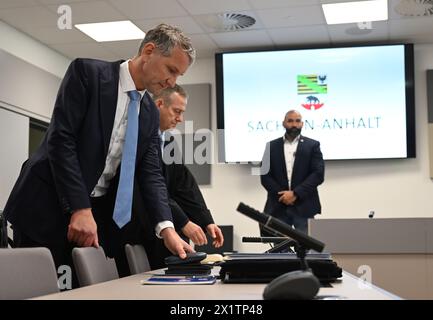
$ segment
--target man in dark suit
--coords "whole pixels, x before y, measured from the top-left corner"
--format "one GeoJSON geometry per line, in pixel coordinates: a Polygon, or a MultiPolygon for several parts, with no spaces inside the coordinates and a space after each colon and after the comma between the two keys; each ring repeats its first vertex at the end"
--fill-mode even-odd
{"type": "MultiPolygon", "coordinates": [[[[159,110],[160,114],[161,150],[161,163],[168,191],[169,200],[169,204],[172,211],[175,228],[182,237],[187,241],[192,240],[195,245],[203,245],[207,244],[207,238],[205,232],[209,234],[213,240],[213,244],[217,249],[223,245],[224,239],[222,232],[219,227],[215,224],[212,216],[206,204],[195,178],[183,162],[179,150],[175,144],[175,141],[165,141],[166,148],[163,147],[165,138],[164,137],[165,132],[175,128],[178,124],[184,120],[183,115],[186,109],[188,96],[184,89],[178,85],[173,86],[175,87],[165,89],[153,97],[156,106],[159,110]]],[[[146,232],[143,236],[151,236],[146,239],[142,240],[146,248],[152,269],[164,267],[164,258],[171,254],[164,247],[159,239],[146,232]]],[[[138,204],[137,210],[144,210],[139,208],[143,207],[138,204]]],[[[139,201],[141,197],[135,197],[139,201]]]]}
{"type": "Polygon", "coordinates": [[[126,275],[128,271],[123,246],[130,223],[131,207],[128,192],[135,176],[142,194],[144,205],[151,214],[151,223],[155,227],[154,232],[164,239],[164,243],[172,253],[185,257],[185,251],[192,251],[191,247],[178,236],[173,227],[171,211],[168,205],[167,192],[158,159],[159,138],[158,134],[159,120],[158,112],[148,93],[157,94],[165,88],[174,86],[178,76],[183,75],[194,60],[195,54],[189,39],[177,28],[162,24],[147,32],[136,56],[128,61],[108,62],[90,59],[77,59],[72,62],[65,75],[59,90],[49,128],[41,145],[34,155],[25,162],[4,210],[7,218],[13,225],[15,245],[23,247],[44,246],[50,248],[57,266],[70,263],[70,254],[72,246],[93,247],[103,246],[107,256],[115,257],[120,275],[126,275]]]}
{"type": "MultiPolygon", "coordinates": [[[[266,171],[261,176],[261,183],[268,193],[264,212],[281,220],[301,231],[308,233],[308,219],[322,212],[317,188],[324,180],[324,163],[319,141],[300,135],[303,124],[301,113],[292,109],[285,116],[283,125],[286,130],[284,137],[273,140],[267,144],[262,163],[262,168],[266,171]]],[[[262,229],[262,235],[268,235],[266,231],[262,229]]]]}

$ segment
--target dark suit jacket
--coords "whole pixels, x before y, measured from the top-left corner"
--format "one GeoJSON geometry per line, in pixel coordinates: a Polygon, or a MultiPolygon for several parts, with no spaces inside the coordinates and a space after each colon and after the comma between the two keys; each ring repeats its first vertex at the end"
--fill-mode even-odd
{"type": "MultiPolygon", "coordinates": [[[[33,156],[26,161],[5,207],[5,214],[8,220],[22,232],[34,240],[42,244],[54,243],[65,238],[71,212],[78,209],[91,207],[90,195],[104,169],[116,111],[119,77],[119,67],[122,61],[108,62],[90,59],[76,59],[70,65],[61,84],[57,97],[50,125],[42,144],[33,156]]],[[[158,158],[158,142],[159,112],[146,92],[140,107],[138,147],[135,174],[146,207],[151,214],[152,225],[164,220],[172,220],[171,213],[167,203],[167,193],[158,158]]],[[[112,212],[107,215],[107,219],[111,219],[112,212]]]]}
{"type": "MultiPolygon", "coordinates": [[[[298,197],[294,205],[298,214],[306,218],[311,218],[316,214],[321,213],[321,206],[318,194],[317,188],[324,180],[324,163],[319,142],[301,135],[297,148],[292,173],[291,190],[293,190],[298,197]]],[[[286,165],[284,154],[284,139],[281,137],[271,141],[267,144],[265,154],[263,158],[262,167],[266,169],[269,165],[269,171],[261,176],[261,182],[268,193],[264,212],[276,217],[284,215],[287,206],[277,201],[279,198],[278,192],[289,189],[287,176],[286,165]],[[269,151],[269,157],[266,156],[269,151]]]]}
{"type": "Polygon", "coordinates": [[[177,231],[184,227],[186,223],[190,220],[205,229],[208,224],[214,223],[213,219],[210,212],[207,207],[201,192],[194,177],[183,161],[182,153],[172,135],[164,144],[165,146],[172,145],[164,152],[164,157],[169,156],[171,160],[175,159],[175,163],[166,164],[163,159],[161,152],[160,154],[161,164],[168,191],[169,199],[169,204],[172,211],[174,223],[177,231]]]}
{"type": "Polygon", "coordinates": [[[167,185],[169,197],[169,204],[171,208],[176,229],[181,229],[190,220],[205,229],[207,225],[214,223],[213,219],[195,179],[188,168],[183,164],[173,164],[167,165],[163,164],[167,185]]]}
{"type": "MultiPolygon", "coordinates": [[[[174,152],[180,152],[176,145],[173,147],[171,157],[175,157],[180,163],[165,164],[162,160],[161,163],[168,191],[169,201],[169,205],[171,209],[175,228],[186,241],[190,241],[184,236],[182,236],[181,230],[188,221],[192,221],[204,229],[210,224],[215,223],[207,206],[197,183],[193,175],[183,162],[180,153],[176,153],[176,158],[174,152]]],[[[162,241],[155,236],[154,232],[147,227],[144,232],[141,229],[136,231],[137,237],[135,242],[141,244],[145,247],[152,269],[156,269],[165,267],[164,258],[171,254],[164,245],[162,241]]],[[[135,216],[139,216],[141,220],[141,225],[149,226],[146,217],[148,214],[144,208],[140,197],[138,188],[134,188],[134,194],[133,211],[135,216]]]]}

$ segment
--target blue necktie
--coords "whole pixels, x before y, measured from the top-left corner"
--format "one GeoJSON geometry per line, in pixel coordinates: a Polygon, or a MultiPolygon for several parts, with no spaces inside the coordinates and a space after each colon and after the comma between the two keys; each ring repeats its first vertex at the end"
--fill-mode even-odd
{"type": "Polygon", "coordinates": [[[131,214],[133,190],[136,158],[138,131],[138,107],[141,97],[138,91],[129,91],[128,94],[130,101],[128,105],[127,124],[125,139],[123,148],[120,172],[120,176],[115,205],[114,209],[113,218],[117,225],[121,228],[131,220],[131,214]]]}

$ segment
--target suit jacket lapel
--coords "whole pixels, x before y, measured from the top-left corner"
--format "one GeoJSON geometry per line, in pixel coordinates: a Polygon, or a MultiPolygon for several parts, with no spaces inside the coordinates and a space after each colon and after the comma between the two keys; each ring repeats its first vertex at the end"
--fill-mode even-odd
{"type": "MultiPolygon", "coordinates": [[[[148,129],[149,124],[149,120],[150,108],[152,107],[150,101],[151,98],[147,92],[146,92],[143,97],[140,104],[139,123],[138,144],[138,146],[142,146],[144,142],[142,138],[142,137],[146,135],[144,130],[147,128],[148,129]]],[[[143,148],[138,147],[140,148],[137,151],[137,160],[141,158],[143,154],[143,148]]]]}
{"type": "Polygon", "coordinates": [[[106,68],[105,72],[100,74],[99,84],[100,92],[100,103],[99,107],[100,115],[101,127],[104,144],[104,152],[105,156],[107,155],[114,123],[117,105],[118,96],[119,74],[120,64],[124,61],[118,61],[111,64],[106,68]]]}

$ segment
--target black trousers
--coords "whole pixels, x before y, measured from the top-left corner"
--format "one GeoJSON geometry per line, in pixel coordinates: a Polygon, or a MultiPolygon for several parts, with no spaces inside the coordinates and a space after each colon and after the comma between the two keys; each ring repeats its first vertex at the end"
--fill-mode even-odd
{"type": "Polygon", "coordinates": [[[99,245],[103,248],[107,257],[114,258],[120,277],[124,277],[130,275],[130,271],[125,252],[125,245],[128,243],[133,244],[137,243],[137,235],[139,231],[139,224],[133,216],[132,220],[121,229],[117,226],[112,217],[114,209],[114,202],[111,197],[103,196],[104,197],[91,198],[92,212],[97,225],[99,245]]]}

